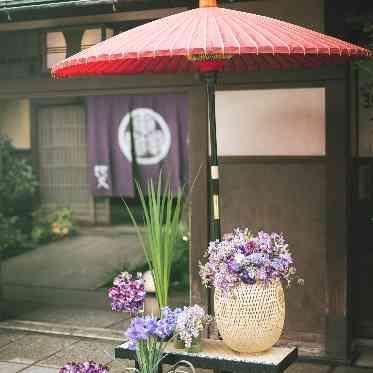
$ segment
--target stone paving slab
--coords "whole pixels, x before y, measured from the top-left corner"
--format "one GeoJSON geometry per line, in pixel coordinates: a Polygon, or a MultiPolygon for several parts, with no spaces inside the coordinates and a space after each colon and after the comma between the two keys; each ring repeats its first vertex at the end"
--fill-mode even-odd
{"type": "Polygon", "coordinates": [[[44,367],[36,366],[32,366],[22,371],[22,372],[27,373],[58,373],[59,371],[59,369],[53,368],[44,367]]]}
{"type": "Polygon", "coordinates": [[[125,368],[130,367],[130,368],[134,368],[135,367],[134,362],[129,360],[123,359],[116,359],[109,363],[108,364],[109,368],[110,366],[110,373],[121,373],[125,372],[125,368]]]}
{"type": "Polygon", "coordinates": [[[373,372],[373,368],[367,368],[349,367],[338,367],[331,373],[371,373],[373,372]]]}
{"type": "Polygon", "coordinates": [[[27,367],[27,365],[21,364],[4,362],[0,362],[0,373],[14,373],[18,372],[27,367]]]}
{"type": "Polygon", "coordinates": [[[0,348],[1,348],[11,343],[16,341],[21,338],[25,336],[25,333],[20,332],[16,331],[8,330],[0,330],[0,348]]]}
{"type": "Polygon", "coordinates": [[[29,334],[7,345],[0,349],[0,360],[10,362],[22,362],[18,360],[14,360],[22,358],[23,363],[25,359],[29,363],[35,362],[47,358],[53,354],[70,346],[78,341],[76,338],[64,337],[59,337],[35,334],[29,334]]]}
{"type": "Polygon", "coordinates": [[[326,365],[317,364],[301,363],[295,363],[287,369],[286,369],[285,373],[326,373],[330,372],[331,368],[330,366],[326,365]]]}
{"type": "Polygon", "coordinates": [[[25,310],[17,315],[17,319],[32,321],[40,321],[59,324],[70,325],[76,325],[80,327],[97,327],[104,328],[119,323],[124,320],[129,319],[129,315],[126,313],[112,312],[109,305],[106,310],[104,309],[96,309],[91,307],[73,306],[61,306],[40,304],[39,307],[29,311],[25,310]]]}
{"type": "Polygon", "coordinates": [[[58,352],[53,355],[38,362],[38,365],[56,368],[61,367],[68,362],[75,361],[83,361],[92,360],[102,364],[106,364],[110,362],[114,359],[114,349],[117,345],[117,342],[90,340],[82,340],[58,352]]]}

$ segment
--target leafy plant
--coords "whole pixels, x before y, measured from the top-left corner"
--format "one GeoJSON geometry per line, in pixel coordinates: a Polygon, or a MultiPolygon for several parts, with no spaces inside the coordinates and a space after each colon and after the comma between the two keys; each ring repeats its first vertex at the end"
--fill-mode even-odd
{"type": "Polygon", "coordinates": [[[31,201],[38,184],[30,166],[25,160],[18,159],[15,149],[8,138],[0,135],[1,176],[0,191],[0,197],[2,209],[2,213],[6,216],[14,216],[25,212],[23,208],[25,201],[28,208],[31,209],[31,204],[27,202],[31,201]]]}
{"type": "Polygon", "coordinates": [[[146,226],[145,234],[141,231],[140,227],[127,203],[123,201],[127,209],[131,219],[135,227],[145,255],[148,264],[153,275],[158,303],[161,308],[167,306],[170,281],[171,267],[174,259],[176,243],[178,235],[178,229],[184,205],[183,192],[179,191],[176,196],[173,196],[169,182],[164,183],[160,174],[156,187],[151,179],[148,183],[146,191],[147,199],[140,185],[136,183],[138,193],[144,214],[144,222],[146,226]]]}
{"type": "Polygon", "coordinates": [[[56,240],[75,235],[78,231],[77,227],[73,220],[73,214],[71,210],[67,208],[60,208],[55,211],[51,212],[43,208],[33,214],[34,218],[34,226],[32,230],[32,239],[35,243],[44,244],[56,240]]]}
{"type": "Polygon", "coordinates": [[[6,252],[5,256],[11,256],[7,252],[16,249],[21,249],[26,247],[28,243],[28,236],[19,229],[19,220],[17,216],[7,217],[0,213],[0,248],[3,254],[6,252]]]}
{"type": "Polygon", "coordinates": [[[8,138],[0,135],[0,204],[1,208],[0,219],[0,249],[4,257],[9,257],[30,248],[29,239],[29,234],[31,230],[31,219],[32,199],[37,187],[37,182],[30,165],[24,160],[18,159],[15,149],[8,138]]]}
{"type": "MultiPolygon", "coordinates": [[[[186,226],[182,223],[180,223],[178,229],[178,236],[175,245],[173,263],[171,267],[170,280],[170,289],[184,292],[189,289],[189,234],[186,226]]],[[[114,270],[107,273],[108,280],[101,286],[104,288],[111,287],[115,278],[116,278],[118,273],[128,271],[134,273],[143,273],[149,270],[149,266],[146,261],[145,263],[138,263],[134,265],[133,263],[123,263],[114,270]]]]}

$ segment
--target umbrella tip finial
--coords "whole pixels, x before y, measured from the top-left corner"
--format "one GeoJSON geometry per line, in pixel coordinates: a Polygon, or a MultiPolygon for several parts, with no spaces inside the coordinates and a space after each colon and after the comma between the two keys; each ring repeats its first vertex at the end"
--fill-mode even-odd
{"type": "Polygon", "coordinates": [[[207,7],[216,7],[217,5],[217,0],[199,0],[199,6],[200,8],[207,7]]]}

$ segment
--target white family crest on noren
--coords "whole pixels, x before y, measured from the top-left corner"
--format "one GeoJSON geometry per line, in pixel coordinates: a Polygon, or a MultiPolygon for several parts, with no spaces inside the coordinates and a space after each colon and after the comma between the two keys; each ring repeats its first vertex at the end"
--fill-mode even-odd
{"type": "Polygon", "coordinates": [[[121,151],[128,160],[132,163],[131,144],[130,121],[132,121],[134,142],[136,155],[136,160],[139,165],[152,165],[157,164],[167,156],[171,146],[171,133],[168,125],[162,116],[153,110],[148,108],[137,108],[126,114],[121,121],[118,130],[118,140],[121,151]]]}
{"type": "Polygon", "coordinates": [[[97,181],[97,189],[103,189],[108,190],[110,189],[109,182],[109,167],[105,165],[95,165],[94,168],[94,176],[96,177],[97,181]]]}

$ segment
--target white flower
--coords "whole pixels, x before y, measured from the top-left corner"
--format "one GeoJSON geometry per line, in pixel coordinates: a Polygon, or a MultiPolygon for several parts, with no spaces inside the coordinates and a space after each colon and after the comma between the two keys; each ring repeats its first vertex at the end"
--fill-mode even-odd
{"type": "Polygon", "coordinates": [[[234,260],[235,260],[237,264],[242,265],[245,261],[245,255],[241,253],[237,253],[236,255],[235,253],[234,260]]]}

